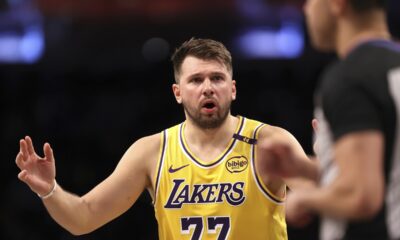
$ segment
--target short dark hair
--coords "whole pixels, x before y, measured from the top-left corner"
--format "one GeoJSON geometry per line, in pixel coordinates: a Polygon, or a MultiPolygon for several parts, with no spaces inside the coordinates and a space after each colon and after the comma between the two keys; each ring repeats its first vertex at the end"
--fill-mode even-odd
{"type": "Polygon", "coordinates": [[[232,76],[232,58],[230,53],[227,49],[222,43],[215,40],[209,39],[201,39],[191,38],[190,40],[186,41],[179,47],[175,51],[171,58],[172,63],[173,61],[174,74],[176,82],[179,82],[179,77],[181,70],[182,64],[186,57],[191,56],[201,59],[206,60],[215,60],[225,65],[227,69],[232,76]]]}
{"type": "Polygon", "coordinates": [[[375,9],[385,9],[386,5],[386,0],[349,0],[349,2],[353,9],[358,12],[363,12],[375,9]]]}

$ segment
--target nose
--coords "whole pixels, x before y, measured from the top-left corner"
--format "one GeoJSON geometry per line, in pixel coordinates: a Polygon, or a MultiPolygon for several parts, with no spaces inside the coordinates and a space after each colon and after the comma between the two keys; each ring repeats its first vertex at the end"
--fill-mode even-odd
{"type": "Polygon", "coordinates": [[[207,96],[209,96],[213,94],[214,93],[214,89],[211,81],[209,78],[206,78],[203,83],[203,94],[207,96]]]}

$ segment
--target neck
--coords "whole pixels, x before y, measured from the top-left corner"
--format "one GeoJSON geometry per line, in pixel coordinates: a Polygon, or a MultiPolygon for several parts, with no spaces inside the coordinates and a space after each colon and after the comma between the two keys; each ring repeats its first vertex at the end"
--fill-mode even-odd
{"type": "Polygon", "coordinates": [[[362,16],[345,18],[337,23],[339,24],[338,28],[339,30],[337,35],[336,48],[337,53],[340,58],[345,58],[355,47],[364,42],[374,39],[390,39],[390,34],[386,22],[386,14],[382,11],[372,11],[374,12],[367,13],[362,16]]]}
{"type": "Polygon", "coordinates": [[[230,140],[237,127],[239,119],[229,114],[225,120],[220,126],[216,128],[208,129],[201,128],[195,124],[191,121],[187,120],[184,133],[186,141],[191,144],[200,146],[225,144],[230,140]]]}

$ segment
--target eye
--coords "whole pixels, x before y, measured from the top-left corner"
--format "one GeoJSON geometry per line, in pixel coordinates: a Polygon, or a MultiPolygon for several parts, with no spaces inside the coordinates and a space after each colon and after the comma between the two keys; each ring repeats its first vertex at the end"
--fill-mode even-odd
{"type": "Polygon", "coordinates": [[[224,77],[220,75],[215,75],[211,77],[211,80],[216,81],[220,81],[224,80],[224,77]]]}
{"type": "Polygon", "coordinates": [[[189,82],[198,84],[202,82],[202,78],[198,77],[193,77],[195,78],[191,78],[189,82]]]}

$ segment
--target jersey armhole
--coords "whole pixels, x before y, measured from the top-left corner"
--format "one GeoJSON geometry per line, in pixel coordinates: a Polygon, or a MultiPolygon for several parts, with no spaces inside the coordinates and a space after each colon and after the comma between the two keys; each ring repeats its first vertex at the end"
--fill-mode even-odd
{"type": "Polygon", "coordinates": [[[153,177],[155,186],[154,188],[153,205],[155,205],[157,199],[157,195],[159,186],[160,177],[161,177],[164,160],[166,147],[167,137],[167,130],[164,130],[161,135],[161,142],[158,157],[157,163],[156,167],[157,171],[153,177]]]}
{"type": "MultiPolygon", "coordinates": [[[[251,162],[252,172],[255,182],[259,189],[267,199],[274,203],[278,205],[283,205],[285,201],[286,197],[286,187],[285,190],[284,197],[279,197],[274,194],[266,187],[259,174],[256,168],[255,159],[256,161],[256,147],[257,143],[252,146],[251,157],[251,162]]],[[[265,126],[267,126],[265,124],[261,124],[254,129],[253,138],[258,140],[258,136],[261,129],[265,126]]]]}

